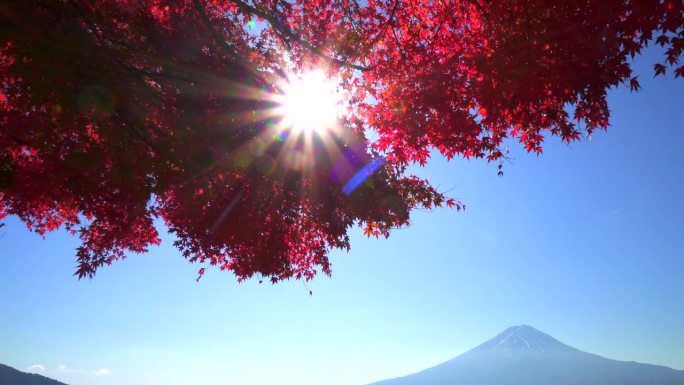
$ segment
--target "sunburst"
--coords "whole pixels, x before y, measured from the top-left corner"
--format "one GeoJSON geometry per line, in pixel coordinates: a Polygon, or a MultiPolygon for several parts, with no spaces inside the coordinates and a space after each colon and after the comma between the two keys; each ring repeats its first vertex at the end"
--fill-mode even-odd
{"type": "Polygon", "coordinates": [[[279,105],[275,112],[282,117],[281,126],[289,129],[291,135],[297,135],[304,134],[308,136],[315,134],[322,136],[327,132],[336,128],[344,112],[344,101],[342,95],[338,90],[338,83],[327,77],[323,70],[315,70],[288,76],[281,86],[282,92],[277,101],[279,105]]]}

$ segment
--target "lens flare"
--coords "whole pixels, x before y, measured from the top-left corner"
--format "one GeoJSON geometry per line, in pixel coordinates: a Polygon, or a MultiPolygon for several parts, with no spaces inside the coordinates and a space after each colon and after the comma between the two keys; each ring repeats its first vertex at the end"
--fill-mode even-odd
{"type": "Polygon", "coordinates": [[[371,176],[385,163],[385,157],[379,157],[374,159],[366,165],[360,170],[344,185],[342,190],[345,195],[350,195],[354,190],[371,176]]]}

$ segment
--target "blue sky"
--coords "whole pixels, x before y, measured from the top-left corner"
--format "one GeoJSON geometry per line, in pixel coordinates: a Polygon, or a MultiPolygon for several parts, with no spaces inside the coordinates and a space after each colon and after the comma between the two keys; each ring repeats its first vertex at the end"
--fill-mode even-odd
{"type": "Polygon", "coordinates": [[[358,228],[352,231],[352,252],[332,252],[333,277],[321,276],[306,285],[296,280],[274,286],[250,281],[238,285],[232,275],[210,270],[198,284],[195,280],[198,266],[187,264],[166,238],[162,246],[102,269],[93,281],[74,278],[76,240],[60,231],[42,240],[12,217],[0,233],[0,362],[24,370],[36,363],[45,367],[43,374],[74,385],[125,384],[288,385],[358,385],[414,372],[458,355],[514,324],[527,323],[577,348],[615,359],[640,361],[684,369],[684,210],[684,102],[684,81],[651,77],[652,57],[637,62],[643,88],[637,95],[623,88],[611,91],[612,128],[569,146],[550,138],[541,157],[526,154],[517,146],[510,147],[515,161],[505,166],[505,177],[496,177],[496,166],[480,161],[435,161],[419,172],[468,206],[465,213],[447,209],[414,213],[412,227],[394,232],[388,240],[366,239],[358,228]]]}

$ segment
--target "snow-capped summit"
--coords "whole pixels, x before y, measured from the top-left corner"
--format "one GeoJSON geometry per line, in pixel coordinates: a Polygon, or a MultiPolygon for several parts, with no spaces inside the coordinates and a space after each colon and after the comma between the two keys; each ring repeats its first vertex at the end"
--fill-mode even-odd
{"type": "Polygon", "coordinates": [[[568,352],[575,351],[575,349],[536,329],[527,325],[521,325],[508,328],[498,335],[472,350],[468,353],[475,353],[496,352],[514,355],[537,354],[545,354],[557,352],[568,352]]]}

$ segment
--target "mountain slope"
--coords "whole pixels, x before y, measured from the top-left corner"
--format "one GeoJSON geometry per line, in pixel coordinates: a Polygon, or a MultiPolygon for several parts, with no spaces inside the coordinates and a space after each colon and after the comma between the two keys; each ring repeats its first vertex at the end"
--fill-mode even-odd
{"type": "Polygon", "coordinates": [[[460,356],[436,366],[408,376],[377,382],[372,385],[563,385],[684,385],[684,372],[665,367],[631,362],[617,361],[584,352],[564,344],[550,336],[526,325],[510,327],[494,338],[460,356]]]}
{"type": "Polygon", "coordinates": [[[63,383],[37,374],[22,372],[6,365],[0,364],[0,385],[67,385],[63,383]]]}

